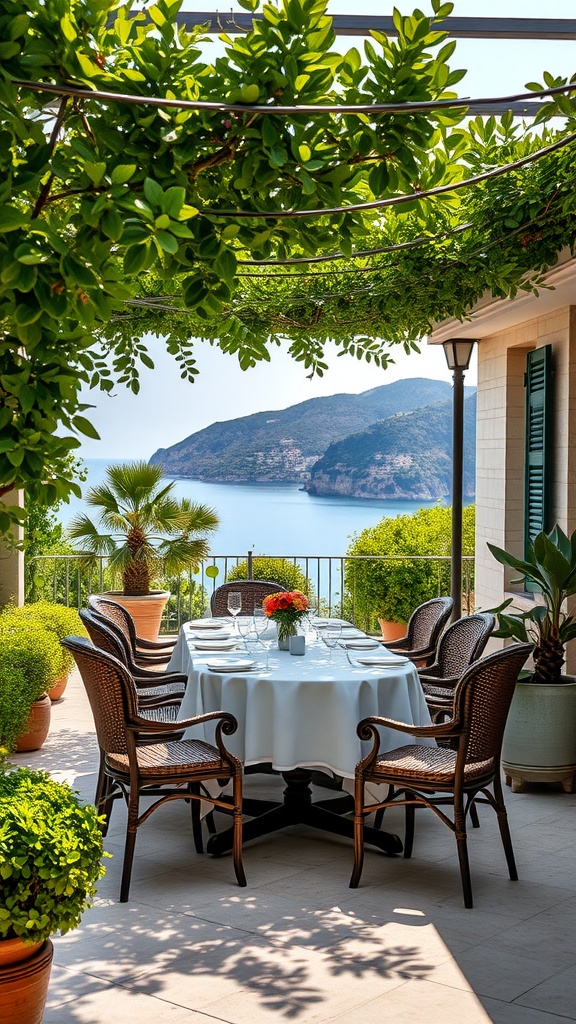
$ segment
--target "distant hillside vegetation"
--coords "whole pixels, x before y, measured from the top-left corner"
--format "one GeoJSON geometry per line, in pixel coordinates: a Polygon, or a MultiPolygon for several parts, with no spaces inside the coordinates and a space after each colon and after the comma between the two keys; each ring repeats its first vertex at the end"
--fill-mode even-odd
{"type": "MultiPolygon", "coordinates": [[[[449,496],[452,485],[452,401],[445,401],[390,417],[329,446],[324,456],[312,467],[306,489],[311,494],[393,499],[434,499],[449,496]]],[[[465,399],[463,493],[465,498],[474,498],[475,483],[476,393],[465,399]]]]}
{"type": "Polygon", "coordinates": [[[213,424],[170,447],[156,451],[150,459],[150,463],[161,464],[166,475],[218,482],[306,482],[311,468],[326,452],[329,445],[382,420],[432,404],[449,400],[452,386],[447,382],[417,378],[412,378],[381,386],[357,395],[343,394],[308,400],[283,410],[268,411],[213,424]]]}

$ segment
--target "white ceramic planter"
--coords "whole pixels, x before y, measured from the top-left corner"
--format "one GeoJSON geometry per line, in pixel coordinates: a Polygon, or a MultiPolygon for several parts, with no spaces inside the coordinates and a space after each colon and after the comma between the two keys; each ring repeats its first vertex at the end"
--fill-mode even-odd
{"type": "Polygon", "coordinates": [[[570,681],[557,684],[535,684],[531,682],[517,682],[505,730],[502,752],[502,767],[508,783],[514,792],[520,789],[524,781],[560,781],[566,792],[572,792],[576,766],[576,680],[572,677],[567,677],[570,681]]]}
{"type": "Polygon", "coordinates": [[[170,592],[154,592],[145,595],[131,596],[124,595],[123,592],[112,591],[104,595],[122,605],[134,619],[138,636],[144,639],[157,641],[163,611],[167,601],[170,596],[170,592]]]}

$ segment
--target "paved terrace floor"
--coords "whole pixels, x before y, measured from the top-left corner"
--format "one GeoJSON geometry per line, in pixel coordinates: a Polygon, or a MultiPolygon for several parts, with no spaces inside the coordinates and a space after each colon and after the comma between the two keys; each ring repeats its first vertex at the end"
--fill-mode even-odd
{"type": "MultiPolygon", "coordinates": [[[[476,908],[463,909],[453,836],[431,813],[418,813],[414,855],[410,862],[368,850],[361,887],[350,891],[351,843],[301,827],[253,842],[244,848],[248,888],[236,887],[230,856],[220,859],[194,853],[187,805],[177,802],[160,809],[139,831],[129,904],[118,903],[123,843],[123,809],[116,805],[105,847],[112,853],[93,908],[85,914],[80,928],[55,940],[55,957],[44,1024],[217,1024],[268,1024],[286,1021],[295,1024],[379,1024],[388,1020],[398,1024],[487,1024],[563,1024],[576,1018],[576,797],[549,787],[507,796],[520,881],[509,882],[493,811],[481,807],[481,828],[469,837],[476,908]]],[[[39,753],[17,755],[16,762],[46,769],[92,799],[97,756],[89,709],[78,677],[74,674],[63,699],[53,706],[50,738],[39,753]]],[[[252,775],[245,784],[249,793],[281,787],[281,781],[252,775]]],[[[401,812],[386,812],[387,828],[402,833],[401,812]]]]}

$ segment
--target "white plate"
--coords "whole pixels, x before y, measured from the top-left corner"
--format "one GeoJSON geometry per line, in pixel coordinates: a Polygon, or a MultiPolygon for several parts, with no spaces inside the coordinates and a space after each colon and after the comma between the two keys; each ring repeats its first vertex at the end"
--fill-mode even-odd
{"type": "Polygon", "coordinates": [[[237,643],[233,640],[200,640],[196,641],[191,644],[193,648],[199,651],[208,651],[231,650],[236,649],[237,643]]]}
{"type": "Polygon", "coordinates": [[[185,625],[191,629],[221,629],[223,625],[222,621],[218,619],[199,619],[191,620],[185,625]]]}
{"type": "Polygon", "coordinates": [[[389,655],[376,654],[368,657],[368,655],[357,658],[358,663],[364,665],[374,667],[399,667],[410,663],[410,659],[405,657],[389,655]]]}
{"type": "MultiPolygon", "coordinates": [[[[340,642],[340,646],[351,650],[374,649],[382,649],[382,645],[377,641],[359,636],[356,638],[343,638],[340,642]]],[[[385,656],[383,653],[381,656],[385,656]]]]}
{"type": "Polygon", "coordinates": [[[319,628],[323,628],[331,626],[349,628],[354,629],[347,620],[344,620],[332,618],[314,618],[311,620],[313,626],[319,628]]]}
{"type": "Polygon", "coordinates": [[[207,661],[206,666],[209,671],[223,672],[232,674],[236,672],[251,670],[255,665],[255,661],[249,660],[213,659],[215,660],[207,661]]]}
{"type": "Polygon", "coordinates": [[[225,642],[230,640],[233,638],[233,634],[229,631],[203,630],[196,632],[190,632],[188,635],[189,639],[193,644],[197,640],[203,642],[225,642]]]}

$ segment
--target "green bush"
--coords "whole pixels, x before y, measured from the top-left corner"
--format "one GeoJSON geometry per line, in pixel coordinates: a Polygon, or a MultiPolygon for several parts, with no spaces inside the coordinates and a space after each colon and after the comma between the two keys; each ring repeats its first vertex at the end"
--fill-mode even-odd
{"type": "MultiPolygon", "coordinates": [[[[18,620],[32,624],[34,628],[39,625],[53,633],[59,643],[68,635],[87,636],[87,632],[84,627],[76,609],[44,600],[42,600],[11,610],[18,620]]],[[[60,646],[61,656],[61,669],[58,673],[58,677],[69,673],[74,665],[74,659],[70,652],[60,646]]],[[[0,627],[3,619],[0,615],[0,627]]]]}
{"type": "Polygon", "coordinates": [[[0,746],[6,751],[11,751],[26,722],[32,704],[47,691],[62,672],[63,650],[54,633],[40,625],[39,620],[20,614],[21,609],[10,608],[0,616],[0,746]]]}
{"type": "MultiPolygon", "coordinates": [[[[385,560],[377,558],[346,562],[345,575],[346,598],[345,607],[349,615],[352,609],[355,621],[369,631],[377,629],[377,618],[406,623],[412,612],[419,604],[436,596],[450,593],[450,564],[425,560],[393,557],[385,560]]],[[[449,557],[451,546],[451,508],[436,506],[432,508],[418,510],[415,514],[382,519],[379,523],[355,536],[347,551],[348,556],[440,555],[449,557]]],[[[463,555],[474,554],[474,506],[469,506],[463,510],[463,555]]]]}
{"type": "MultiPolygon", "coordinates": [[[[255,556],[252,561],[252,577],[255,579],[273,582],[285,587],[289,591],[298,590],[307,595],[311,594],[311,583],[299,567],[286,559],[255,556]]],[[[243,561],[228,571],[225,582],[232,582],[239,579],[247,579],[247,562],[243,561]]]]}
{"type": "Polygon", "coordinates": [[[95,882],[104,874],[102,840],[96,809],[90,805],[82,805],[78,797],[66,783],[54,782],[47,773],[22,768],[12,771],[0,770],[0,872],[2,896],[0,907],[0,938],[20,937],[31,942],[43,941],[58,930],[62,934],[78,926],[83,912],[89,905],[96,891],[95,882]]]}

